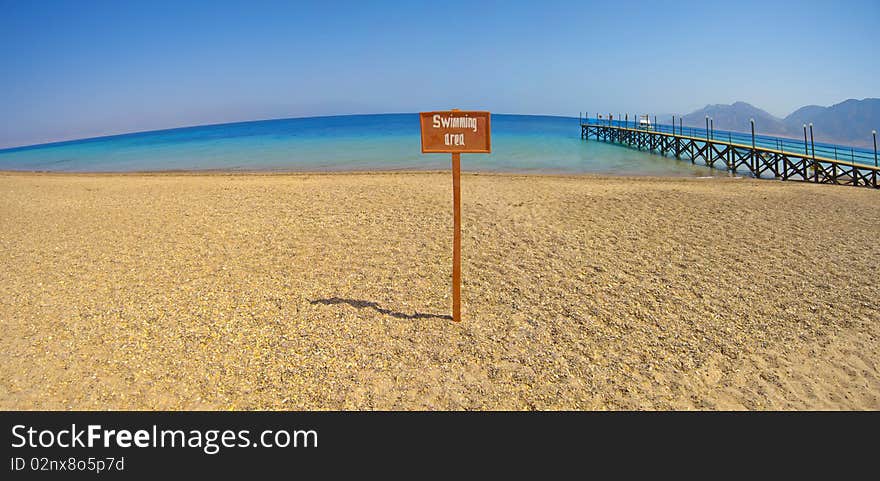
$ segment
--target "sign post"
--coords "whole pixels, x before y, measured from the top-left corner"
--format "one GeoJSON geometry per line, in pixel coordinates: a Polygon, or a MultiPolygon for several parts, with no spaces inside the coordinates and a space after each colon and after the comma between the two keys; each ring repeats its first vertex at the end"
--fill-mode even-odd
{"type": "Polygon", "coordinates": [[[461,245],[460,226],[461,222],[460,205],[460,153],[491,153],[490,129],[491,113],[484,111],[461,111],[454,109],[449,111],[420,112],[421,144],[421,153],[451,153],[452,160],[453,192],[453,258],[452,281],[452,303],[453,321],[461,322],[460,298],[461,264],[461,245]]]}
{"type": "Polygon", "coordinates": [[[461,318],[460,307],[460,291],[461,271],[460,264],[461,260],[460,207],[460,153],[452,153],[453,199],[453,257],[452,280],[452,309],[454,322],[460,322],[461,318]]]}

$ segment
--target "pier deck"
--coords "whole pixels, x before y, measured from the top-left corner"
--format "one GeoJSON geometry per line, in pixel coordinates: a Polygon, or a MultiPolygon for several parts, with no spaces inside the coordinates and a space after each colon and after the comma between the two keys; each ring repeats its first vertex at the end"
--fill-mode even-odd
{"type": "MultiPolygon", "coordinates": [[[[732,173],[747,172],[755,177],[880,188],[880,167],[873,165],[857,161],[855,149],[848,150],[852,156],[851,160],[835,159],[816,154],[815,146],[805,141],[802,151],[786,150],[786,139],[774,139],[776,148],[766,145],[760,145],[753,134],[751,144],[736,142],[730,134],[727,140],[715,138],[713,130],[706,128],[704,137],[696,135],[689,129],[691,135],[685,135],[683,128],[656,125],[634,126],[622,125],[619,121],[595,119],[581,120],[581,138],[587,140],[591,138],[607,142],[617,143],[641,150],[645,150],[690,161],[695,164],[699,161],[709,167],[723,169],[732,173]]],[[[762,142],[766,143],[768,138],[762,137],[762,142]]],[[[859,160],[865,155],[859,152],[859,160]]]]}

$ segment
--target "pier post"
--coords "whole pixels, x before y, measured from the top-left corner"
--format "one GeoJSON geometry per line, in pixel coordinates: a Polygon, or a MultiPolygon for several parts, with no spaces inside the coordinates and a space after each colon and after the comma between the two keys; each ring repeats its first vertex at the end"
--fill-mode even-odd
{"type": "MultiPolygon", "coordinates": [[[[874,153],[875,167],[878,167],[878,161],[877,138],[877,131],[873,129],[872,133],[873,137],[874,153]]],[[[872,173],[872,179],[873,187],[878,188],[877,178],[877,174],[878,176],[876,169],[872,173]]]]}
{"type": "Polygon", "coordinates": [[[805,155],[809,155],[808,143],[807,134],[807,125],[803,123],[804,139],[805,155]]]}
{"type": "MultiPolygon", "coordinates": [[[[788,180],[788,174],[787,157],[784,150],[784,141],[781,145],[781,155],[779,159],[782,163],[782,171],[781,173],[783,181],[788,180]]],[[[778,164],[777,167],[778,170],[778,164]]]]}
{"type": "MultiPolygon", "coordinates": [[[[874,137],[874,167],[880,167],[877,164],[877,131],[872,129],[871,133],[874,137]]],[[[871,174],[871,183],[874,184],[874,188],[877,189],[877,170],[875,169],[871,174]]]]}
{"type": "Polygon", "coordinates": [[[714,150],[714,118],[710,118],[710,125],[709,129],[710,133],[710,139],[712,141],[712,147],[709,153],[710,157],[710,164],[713,168],[715,163],[714,154],[715,156],[714,150]]]}
{"type": "Polygon", "coordinates": [[[728,131],[728,138],[729,136],[728,142],[729,146],[728,147],[728,167],[729,171],[735,175],[736,171],[735,162],[735,150],[732,145],[732,134],[728,131]]]}
{"type": "MultiPolygon", "coordinates": [[[[804,140],[805,156],[809,155],[808,141],[807,136],[807,126],[804,122],[803,126],[804,140]]],[[[804,162],[804,181],[809,181],[807,162],[805,157],[803,164],[804,162]]]]}
{"type": "Polygon", "coordinates": [[[873,139],[874,153],[875,167],[878,167],[878,159],[877,138],[877,132],[878,131],[874,130],[872,131],[873,139]]]}
{"type": "Polygon", "coordinates": [[[709,139],[710,141],[709,128],[709,117],[707,114],[705,118],[706,122],[706,139],[704,157],[704,161],[707,166],[710,164],[709,157],[709,152],[710,146],[709,139]]]}
{"type": "Polygon", "coordinates": [[[815,148],[813,130],[813,124],[811,123],[809,124],[810,138],[810,144],[812,161],[813,165],[814,175],[814,181],[818,183],[819,179],[818,166],[816,162],[815,155],[815,148]]]}
{"type": "Polygon", "coordinates": [[[581,127],[581,138],[584,139],[584,122],[582,119],[582,112],[579,112],[579,124],[581,127]]]}
{"type": "Polygon", "coordinates": [[[855,164],[854,153],[854,149],[855,148],[851,147],[851,161],[853,164],[851,168],[851,185],[856,186],[858,185],[857,181],[859,172],[855,164]]]}
{"type": "Polygon", "coordinates": [[[673,114],[672,119],[672,132],[674,144],[675,155],[676,159],[680,159],[680,139],[676,132],[676,124],[675,117],[673,114]]]}
{"type": "Polygon", "coordinates": [[[751,133],[752,144],[751,157],[752,173],[757,177],[757,161],[756,157],[755,130],[755,123],[753,118],[750,119],[751,133]]]}

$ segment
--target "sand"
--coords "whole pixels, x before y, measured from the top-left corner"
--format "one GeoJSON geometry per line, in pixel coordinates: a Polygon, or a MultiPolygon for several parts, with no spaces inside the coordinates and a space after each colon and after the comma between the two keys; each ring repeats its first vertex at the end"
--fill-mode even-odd
{"type": "Polygon", "coordinates": [[[725,178],[607,178],[587,176],[463,175],[463,323],[449,321],[451,261],[451,179],[448,173],[213,175],[194,174],[70,175],[0,173],[0,409],[880,409],[880,192],[850,187],[725,178]]]}

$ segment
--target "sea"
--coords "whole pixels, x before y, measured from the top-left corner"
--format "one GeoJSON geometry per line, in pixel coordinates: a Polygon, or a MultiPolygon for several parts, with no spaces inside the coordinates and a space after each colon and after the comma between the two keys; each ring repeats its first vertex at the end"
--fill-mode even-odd
{"type": "MultiPolygon", "coordinates": [[[[67,172],[245,171],[293,171],[297,172],[446,170],[450,168],[450,154],[421,154],[418,114],[353,115],[265,120],[178,128],[69,141],[0,150],[0,170],[67,172]]],[[[684,161],[580,137],[579,119],[575,117],[494,114],[491,119],[492,154],[462,154],[462,170],[474,172],[546,173],[570,174],[587,173],[612,175],[689,176],[725,175],[724,173],[684,161]]]]}

